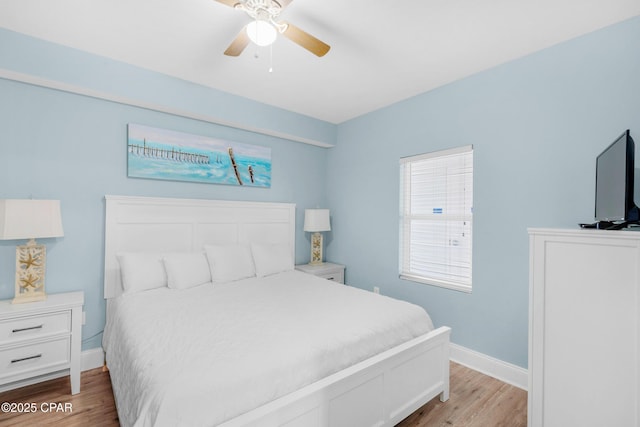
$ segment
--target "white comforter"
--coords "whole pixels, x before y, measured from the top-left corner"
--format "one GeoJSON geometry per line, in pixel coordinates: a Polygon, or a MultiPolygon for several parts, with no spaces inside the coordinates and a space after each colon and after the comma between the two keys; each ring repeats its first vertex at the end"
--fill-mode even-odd
{"type": "Polygon", "coordinates": [[[216,425],[433,329],[432,321],[421,307],[339,284],[296,271],[291,271],[264,278],[253,278],[221,285],[205,285],[185,290],[160,289],[123,296],[111,302],[103,343],[107,355],[120,421],[123,426],[183,426],[216,425]]]}

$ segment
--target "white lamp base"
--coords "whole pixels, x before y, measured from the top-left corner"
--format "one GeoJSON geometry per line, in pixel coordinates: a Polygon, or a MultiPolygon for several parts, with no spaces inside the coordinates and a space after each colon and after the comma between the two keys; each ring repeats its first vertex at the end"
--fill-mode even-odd
{"type": "Polygon", "coordinates": [[[314,232],[311,237],[311,250],[310,265],[319,265],[323,264],[323,235],[319,232],[314,232]]]}
{"type": "Polygon", "coordinates": [[[33,238],[25,245],[16,246],[16,264],[15,287],[15,296],[11,303],[23,303],[46,300],[44,283],[46,264],[46,249],[45,245],[37,244],[33,238]]]}

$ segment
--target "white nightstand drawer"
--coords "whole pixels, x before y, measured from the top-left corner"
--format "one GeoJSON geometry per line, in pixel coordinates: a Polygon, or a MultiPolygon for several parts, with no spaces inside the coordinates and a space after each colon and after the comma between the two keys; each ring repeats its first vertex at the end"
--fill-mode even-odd
{"type": "Polygon", "coordinates": [[[0,352],[0,381],[6,380],[10,377],[10,381],[15,381],[32,376],[40,370],[45,370],[49,371],[53,367],[58,366],[62,369],[69,366],[70,358],[70,337],[63,338],[46,342],[5,349],[0,352]]]}
{"type": "Polygon", "coordinates": [[[35,316],[16,318],[0,322],[0,344],[4,344],[8,342],[13,342],[24,339],[29,339],[47,336],[59,333],[70,333],[71,311],[64,311],[55,313],[35,316]]]}
{"type": "Polygon", "coordinates": [[[325,279],[334,281],[338,283],[344,284],[345,274],[345,266],[343,265],[326,262],[324,263],[315,265],[311,264],[300,264],[295,266],[296,270],[302,271],[306,273],[314,275],[325,279]]]}
{"type": "Polygon", "coordinates": [[[329,274],[319,274],[316,276],[320,277],[340,283],[344,283],[344,272],[342,271],[337,271],[337,272],[329,274]]]}

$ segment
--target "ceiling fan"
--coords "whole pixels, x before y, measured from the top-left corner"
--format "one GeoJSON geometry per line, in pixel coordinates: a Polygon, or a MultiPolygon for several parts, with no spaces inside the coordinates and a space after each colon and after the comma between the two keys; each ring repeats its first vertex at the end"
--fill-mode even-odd
{"type": "Polygon", "coordinates": [[[293,0],[215,0],[215,1],[245,12],[254,20],[243,28],[223,54],[230,56],[239,56],[251,40],[261,46],[267,46],[274,42],[279,33],[319,57],[323,56],[329,51],[330,46],[299,28],[285,21],[278,20],[280,14],[293,0]]]}

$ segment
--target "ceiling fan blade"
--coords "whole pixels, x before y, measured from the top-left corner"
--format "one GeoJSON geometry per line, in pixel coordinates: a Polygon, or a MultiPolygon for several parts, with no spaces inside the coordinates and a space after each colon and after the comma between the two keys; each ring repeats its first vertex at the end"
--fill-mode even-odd
{"type": "Polygon", "coordinates": [[[287,22],[282,22],[288,26],[282,34],[289,39],[319,57],[323,56],[330,50],[330,46],[299,28],[287,22]]]}
{"type": "Polygon", "coordinates": [[[275,2],[280,5],[281,10],[283,10],[290,4],[292,0],[272,0],[275,2]]]}
{"type": "Polygon", "coordinates": [[[246,47],[249,44],[250,40],[247,34],[246,25],[231,43],[225,51],[224,54],[228,56],[239,56],[246,47]]]}
{"type": "Polygon", "coordinates": [[[216,1],[223,4],[231,7],[234,8],[236,4],[240,3],[239,0],[214,0],[216,1]]]}

